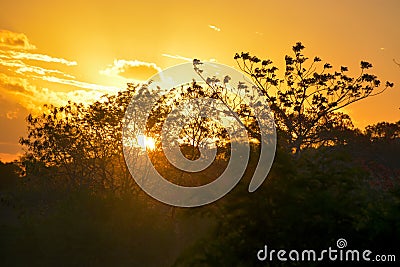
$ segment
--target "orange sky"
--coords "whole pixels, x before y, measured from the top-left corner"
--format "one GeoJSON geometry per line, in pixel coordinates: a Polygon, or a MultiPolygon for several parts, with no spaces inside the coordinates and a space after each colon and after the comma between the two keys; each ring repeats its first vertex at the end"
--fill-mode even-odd
{"type": "Polygon", "coordinates": [[[396,121],[400,119],[400,67],[394,64],[393,57],[400,63],[400,1],[320,1],[162,1],[81,1],[73,0],[60,2],[54,1],[16,1],[1,4],[0,19],[0,160],[6,161],[14,158],[22,151],[17,141],[25,132],[24,117],[30,112],[38,112],[43,103],[62,104],[69,100],[80,102],[97,100],[103,93],[119,91],[126,83],[145,80],[157,71],[193,58],[216,61],[229,65],[234,65],[233,57],[236,52],[248,51],[260,57],[272,59],[279,68],[283,66],[285,54],[290,53],[291,45],[300,40],[306,47],[305,54],[311,57],[317,55],[329,62],[335,67],[348,66],[354,75],[358,73],[360,60],[370,61],[375,66],[372,70],[383,82],[390,79],[396,86],[382,95],[352,105],[347,110],[358,127],[381,121],[396,121]]]}

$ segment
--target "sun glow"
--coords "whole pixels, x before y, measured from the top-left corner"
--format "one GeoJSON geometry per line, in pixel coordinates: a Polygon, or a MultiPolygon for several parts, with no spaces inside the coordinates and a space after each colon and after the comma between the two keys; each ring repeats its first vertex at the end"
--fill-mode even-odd
{"type": "Polygon", "coordinates": [[[146,150],[146,149],[153,150],[155,149],[155,140],[151,137],[150,137],[143,135],[138,135],[137,138],[138,145],[143,149],[146,150]]]}

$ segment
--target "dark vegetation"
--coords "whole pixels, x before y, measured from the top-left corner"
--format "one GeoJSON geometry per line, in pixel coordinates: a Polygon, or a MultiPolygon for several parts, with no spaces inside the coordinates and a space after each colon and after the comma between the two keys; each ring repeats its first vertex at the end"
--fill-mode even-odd
{"type": "MultiPolygon", "coordinates": [[[[281,262],[259,263],[255,253],[265,245],[277,249],[324,249],[336,246],[336,239],[345,238],[352,249],[369,249],[375,253],[394,254],[399,261],[398,246],[400,239],[400,121],[396,123],[381,122],[361,130],[354,127],[349,116],[340,112],[340,108],[367,97],[379,94],[394,84],[388,82],[382,87],[376,76],[366,73],[373,65],[361,61],[361,74],[355,78],[348,76],[346,67],[342,66],[339,71],[331,71],[332,66],[326,62],[318,69],[321,59],[315,57],[310,64],[302,52],[304,48],[300,42],[293,47],[294,56],[286,56],[286,67],[283,78],[279,78],[277,69],[270,60],[262,60],[247,53],[237,54],[235,58],[242,70],[250,76],[267,97],[275,118],[278,135],[277,153],[272,169],[263,185],[254,193],[247,193],[248,184],[258,160],[258,143],[252,143],[250,160],[245,176],[237,187],[221,200],[207,206],[193,209],[174,208],[160,203],[147,196],[134,182],[126,168],[122,152],[121,122],[131,97],[139,87],[129,83],[127,90],[114,96],[108,96],[89,106],[73,103],[63,107],[47,106],[47,111],[39,116],[27,116],[28,136],[20,140],[27,153],[18,161],[11,163],[0,163],[0,266],[281,266],[281,262]]],[[[217,161],[205,172],[186,179],[184,174],[178,174],[157,151],[151,152],[153,161],[161,172],[175,182],[187,185],[204,184],[224,169],[229,156],[229,142],[219,144],[217,161]]],[[[182,132],[188,144],[180,149],[189,158],[197,158],[198,147],[204,137],[215,136],[222,140],[227,138],[223,128],[199,117],[182,132]]],[[[204,81],[208,87],[192,83],[178,92],[182,98],[205,96],[226,100],[205,76],[204,81]]],[[[147,134],[154,136],[176,99],[169,103],[168,96],[153,110],[147,134]]],[[[258,137],[253,114],[242,104],[235,108],[252,138],[258,137]]],[[[321,262],[318,266],[327,266],[330,262],[321,262]]],[[[201,64],[195,60],[195,68],[201,64]]],[[[292,265],[288,261],[283,266],[292,265]]]]}

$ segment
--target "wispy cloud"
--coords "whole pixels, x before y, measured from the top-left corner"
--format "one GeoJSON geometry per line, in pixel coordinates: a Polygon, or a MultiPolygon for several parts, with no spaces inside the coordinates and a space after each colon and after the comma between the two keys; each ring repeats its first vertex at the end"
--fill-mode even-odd
{"type": "Polygon", "coordinates": [[[221,29],[214,25],[208,25],[208,27],[218,32],[222,31],[221,30],[221,29]]]}
{"type": "Polygon", "coordinates": [[[120,88],[113,86],[108,86],[91,83],[84,82],[71,79],[66,79],[60,78],[53,76],[44,76],[40,77],[37,77],[46,81],[51,82],[67,85],[68,85],[80,88],[93,90],[107,92],[117,92],[121,90],[120,88]]]}
{"type": "MultiPolygon", "coordinates": [[[[191,58],[178,55],[174,55],[163,53],[162,56],[174,59],[181,60],[189,62],[193,62],[194,58],[191,58]]],[[[202,61],[216,62],[218,61],[214,58],[209,58],[211,59],[200,59],[202,61]]],[[[200,58],[196,58],[198,59],[200,58]]]]}
{"type": "Polygon", "coordinates": [[[163,70],[154,63],[141,61],[137,60],[133,60],[115,59],[112,65],[107,66],[107,68],[99,71],[101,74],[113,77],[118,76],[129,79],[133,79],[141,81],[145,81],[155,74],[163,70]]]}
{"type": "Polygon", "coordinates": [[[13,61],[9,62],[0,60],[0,65],[13,68],[15,74],[21,74],[20,77],[8,75],[0,72],[0,95],[5,95],[16,101],[22,105],[27,109],[33,111],[41,111],[40,107],[45,103],[51,103],[57,105],[65,104],[69,100],[79,102],[89,103],[98,99],[103,95],[107,93],[120,92],[121,88],[80,81],[76,80],[73,76],[57,70],[50,70],[34,66],[25,65],[21,62],[17,61],[13,61]],[[75,90],[70,89],[66,92],[59,88],[55,91],[39,87],[28,82],[32,78],[54,83],[75,87],[79,88],[75,90]],[[53,75],[56,74],[64,75],[64,79],[53,75]],[[30,72],[29,76],[24,72],[30,72]]]}
{"type": "Polygon", "coordinates": [[[73,66],[77,65],[77,61],[72,61],[61,58],[53,57],[48,55],[42,54],[25,52],[15,51],[8,51],[5,53],[8,53],[10,58],[15,59],[21,59],[30,60],[41,61],[51,63],[58,63],[63,64],[69,66],[73,66]]]}
{"type": "MultiPolygon", "coordinates": [[[[77,103],[81,103],[86,104],[92,103],[100,99],[105,93],[105,92],[97,90],[88,90],[80,89],[65,91],[57,91],[51,90],[47,88],[39,88],[35,87],[34,92],[31,98],[30,98],[32,102],[28,102],[23,103],[30,111],[34,106],[35,110],[32,112],[41,112],[43,108],[41,105],[44,103],[51,103],[57,105],[66,105],[70,101],[77,103]],[[38,101],[37,97],[41,97],[41,102],[38,101]]],[[[29,101],[29,98],[25,100],[29,101]]]]}
{"type": "Polygon", "coordinates": [[[31,87],[26,79],[8,76],[2,73],[0,73],[0,90],[4,92],[1,93],[7,92],[12,93],[20,93],[29,94],[31,90],[30,91],[31,87]]]}
{"type": "Polygon", "coordinates": [[[11,110],[6,112],[6,118],[10,120],[17,119],[18,117],[19,109],[15,109],[17,110],[11,110]]]}
{"type": "MultiPolygon", "coordinates": [[[[78,87],[76,90],[60,91],[51,90],[44,87],[39,87],[29,83],[28,79],[17,77],[11,77],[0,73],[0,92],[2,96],[5,96],[8,101],[15,101],[25,109],[34,113],[42,111],[42,104],[49,103],[56,105],[65,105],[69,100],[78,103],[91,103],[101,98],[104,94],[118,91],[120,88],[100,85],[53,77],[49,76],[45,76],[45,80],[52,82],[78,87]]],[[[16,109],[7,108],[6,118],[18,116],[15,112],[16,109]]]]}
{"type": "Polygon", "coordinates": [[[30,43],[26,35],[22,33],[17,33],[5,30],[0,30],[0,46],[3,47],[7,47],[17,49],[23,49],[28,50],[37,48],[32,44],[30,43]]]}
{"type": "Polygon", "coordinates": [[[25,74],[32,73],[40,75],[55,74],[57,74],[73,79],[76,77],[58,70],[53,69],[49,69],[31,65],[27,64],[20,60],[12,59],[7,59],[9,60],[2,59],[2,57],[0,54],[0,65],[7,67],[15,68],[15,73],[21,74],[25,74]]]}
{"type": "MultiPolygon", "coordinates": [[[[11,160],[17,157],[20,152],[20,148],[18,144],[18,137],[24,134],[26,127],[26,123],[24,119],[28,113],[40,114],[44,109],[43,104],[65,105],[70,101],[78,103],[89,104],[101,99],[102,95],[118,93],[122,88],[114,86],[110,86],[78,80],[72,73],[78,69],[70,67],[78,65],[76,61],[31,51],[36,48],[30,42],[25,34],[12,32],[4,30],[0,30],[0,124],[7,127],[7,131],[0,131],[0,160],[11,160]]],[[[158,67],[150,63],[146,66],[153,71],[159,71],[158,67]]],[[[133,64],[129,62],[131,64],[124,64],[136,66],[144,64],[133,64]]]]}
{"type": "MultiPolygon", "coordinates": [[[[4,125],[5,121],[11,120],[22,119],[23,120],[25,116],[21,116],[21,113],[26,115],[26,109],[22,106],[19,104],[12,101],[11,102],[9,98],[1,97],[0,98],[0,108],[1,106],[0,115],[0,125],[4,125]]],[[[0,137],[6,135],[5,131],[0,131],[0,137]]],[[[6,140],[0,138],[0,144],[6,140]]]]}
{"type": "Polygon", "coordinates": [[[162,56],[170,58],[182,60],[190,62],[194,61],[192,60],[194,59],[178,55],[174,55],[163,53],[162,56]]]}
{"type": "MultiPolygon", "coordinates": [[[[56,105],[65,105],[69,100],[74,102],[91,103],[101,98],[101,96],[107,93],[115,93],[121,90],[122,88],[77,80],[75,76],[61,70],[68,71],[71,66],[77,65],[76,61],[69,60],[44,54],[27,51],[27,49],[34,49],[25,35],[2,30],[0,33],[0,99],[7,99],[19,105],[21,109],[0,105],[0,118],[9,120],[19,118],[19,113],[23,110],[31,112],[41,112],[43,104],[48,103],[56,105]],[[60,70],[54,68],[54,63],[59,64],[60,70]]],[[[157,66],[149,64],[150,68],[157,66]]]]}

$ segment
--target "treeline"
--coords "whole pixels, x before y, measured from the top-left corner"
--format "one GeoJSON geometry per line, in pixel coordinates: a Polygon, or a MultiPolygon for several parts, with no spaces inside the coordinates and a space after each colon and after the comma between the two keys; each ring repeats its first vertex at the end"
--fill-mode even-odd
{"type": "MultiPolygon", "coordinates": [[[[136,185],[127,168],[123,154],[122,132],[125,112],[133,95],[141,93],[138,85],[129,84],[126,90],[114,95],[107,95],[95,103],[88,105],[73,103],[60,107],[48,105],[44,114],[27,116],[28,135],[19,141],[27,153],[14,163],[0,163],[0,195],[1,199],[0,254],[5,266],[27,265],[36,266],[106,265],[127,266],[260,266],[255,253],[265,245],[277,249],[324,249],[335,246],[337,238],[346,238],[349,248],[371,250],[375,253],[395,254],[400,235],[400,164],[398,160],[400,149],[400,121],[395,123],[384,122],[368,126],[363,130],[355,128],[349,116],[340,112],[340,108],[382,92],[394,84],[387,82],[382,89],[376,76],[366,73],[373,65],[361,61],[361,74],[354,78],[348,76],[346,67],[342,66],[339,71],[333,71],[329,63],[323,64],[321,70],[316,69],[321,60],[316,56],[308,66],[308,58],[301,54],[305,47],[299,42],[293,48],[294,55],[285,57],[286,70],[280,79],[271,60],[262,60],[245,52],[234,56],[239,65],[261,89],[269,104],[275,120],[278,137],[276,157],[272,169],[263,185],[254,193],[247,193],[248,184],[259,158],[258,142],[252,142],[250,160],[244,178],[236,188],[222,199],[207,206],[193,209],[174,208],[163,204],[149,197],[136,185]]],[[[181,150],[189,160],[197,157],[202,139],[216,137],[227,142],[219,142],[217,161],[207,169],[194,176],[180,173],[170,166],[160,150],[158,132],[172,106],[180,104],[172,94],[159,101],[151,114],[147,129],[156,142],[156,149],[148,152],[159,171],[173,182],[190,186],[207,183],[224,170],[229,159],[229,142],[225,131],[213,122],[200,117],[186,126],[186,135],[181,137],[186,143],[181,150]]],[[[204,84],[191,83],[175,90],[183,99],[205,96],[220,100],[238,114],[252,139],[259,138],[255,115],[245,104],[230,101],[221,84],[204,76],[204,84]]],[[[193,65],[201,76],[201,63],[195,61],[193,65]]],[[[268,266],[282,266],[281,262],[263,263],[268,266]]],[[[321,262],[314,266],[327,266],[330,262],[321,262]]]]}

